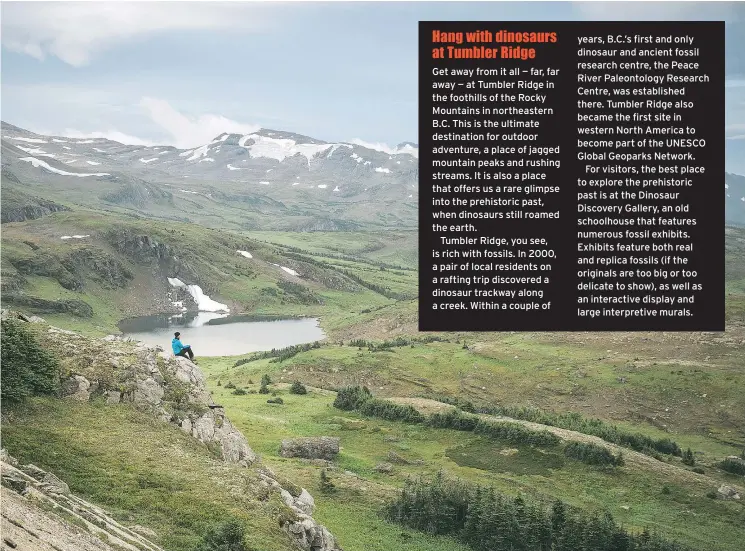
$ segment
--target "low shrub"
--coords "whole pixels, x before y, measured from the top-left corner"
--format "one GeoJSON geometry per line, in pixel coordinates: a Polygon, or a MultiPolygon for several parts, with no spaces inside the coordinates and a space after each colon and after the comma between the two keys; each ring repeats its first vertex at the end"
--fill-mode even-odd
{"type": "Polygon", "coordinates": [[[338,409],[349,411],[356,410],[367,400],[372,399],[372,395],[367,387],[354,386],[350,386],[338,390],[337,395],[334,401],[333,406],[338,409]]]}
{"type": "Polygon", "coordinates": [[[564,452],[566,456],[583,462],[590,465],[609,466],[623,466],[623,461],[622,453],[616,456],[606,448],[593,443],[571,442],[565,446],[564,452]]]}
{"type": "Polygon", "coordinates": [[[238,520],[231,519],[209,529],[203,536],[201,541],[195,546],[193,551],[249,551],[248,547],[244,544],[245,528],[238,520]]]}
{"type": "Polygon", "coordinates": [[[517,445],[527,445],[545,447],[557,446],[560,442],[560,438],[549,431],[543,430],[538,431],[527,428],[515,423],[507,422],[489,421],[480,419],[473,430],[477,434],[481,434],[491,438],[517,445]]]}
{"type": "Polygon", "coordinates": [[[2,321],[0,338],[2,374],[1,397],[3,404],[14,404],[23,402],[27,397],[37,395],[53,395],[58,393],[60,389],[60,365],[56,357],[42,347],[27,328],[25,322],[11,319],[2,321]]]}
{"type": "Polygon", "coordinates": [[[739,459],[727,458],[719,463],[720,468],[725,471],[733,474],[745,476],[745,461],[739,459]]]}
{"type": "Polygon", "coordinates": [[[392,421],[401,421],[411,423],[420,423],[425,420],[425,416],[410,405],[404,405],[398,404],[385,400],[370,398],[362,403],[359,409],[360,413],[367,416],[376,417],[392,421]]]}
{"type": "Polygon", "coordinates": [[[305,386],[299,381],[294,381],[291,387],[290,388],[290,392],[291,394],[302,395],[307,394],[307,390],[305,386]]]}

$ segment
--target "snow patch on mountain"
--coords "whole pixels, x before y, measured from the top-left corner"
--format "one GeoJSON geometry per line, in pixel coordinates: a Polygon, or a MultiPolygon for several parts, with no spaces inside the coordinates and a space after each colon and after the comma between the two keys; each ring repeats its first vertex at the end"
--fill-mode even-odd
{"type": "MultiPolygon", "coordinates": [[[[208,151],[209,145],[205,145],[191,151],[192,155],[185,160],[192,161],[207,155],[208,151]]],[[[180,155],[183,156],[190,152],[185,153],[180,155]]]]}
{"type": "Polygon", "coordinates": [[[91,161],[87,160],[86,163],[92,165],[100,165],[101,163],[93,161],[91,161]]]}
{"type": "Polygon", "coordinates": [[[228,169],[232,171],[238,170],[242,170],[238,167],[234,167],[230,164],[228,162],[227,167],[228,169]]]}
{"type": "Polygon", "coordinates": [[[18,148],[19,149],[27,153],[34,155],[43,156],[53,158],[55,157],[55,154],[50,154],[38,148],[28,148],[21,146],[17,146],[18,148]]]}
{"type": "Polygon", "coordinates": [[[395,147],[391,147],[384,143],[376,142],[375,143],[367,142],[357,138],[350,141],[351,143],[363,147],[392,155],[407,154],[418,158],[419,148],[409,143],[402,143],[395,147]]]}
{"type": "Polygon", "coordinates": [[[36,138],[17,137],[13,137],[12,139],[29,143],[50,143],[47,141],[42,139],[36,138]]]}
{"type": "Polygon", "coordinates": [[[97,176],[109,176],[109,173],[73,173],[61,170],[53,167],[44,161],[37,159],[33,157],[25,157],[18,160],[32,163],[33,167],[40,167],[45,169],[50,172],[61,175],[70,176],[82,177],[97,176]]]}
{"type": "Polygon", "coordinates": [[[300,276],[300,274],[294,270],[290,268],[276,264],[272,263],[272,265],[278,267],[287,273],[294,276],[300,276]]]}
{"type": "Polygon", "coordinates": [[[381,167],[377,167],[376,166],[375,171],[381,173],[385,173],[387,174],[391,172],[390,169],[381,167]]]}
{"type": "Polygon", "coordinates": [[[158,160],[158,157],[156,157],[149,159],[141,158],[138,160],[143,163],[149,163],[158,160]]]}
{"type": "Polygon", "coordinates": [[[175,287],[185,288],[190,293],[197,305],[199,311],[210,312],[228,312],[230,311],[227,305],[215,301],[208,296],[204,294],[200,286],[196,285],[186,285],[184,282],[177,278],[168,278],[168,283],[175,287]]]}
{"type": "Polygon", "coordinates": [[[316,186],[321,189],[326,189],[327,187],[327,185],[323,184],[316,186]]]}
{"type": "Polygon", "coordinates": [[[245,257],[250,259],[254,257],[252,255],[250,252],[238,250],[237,253],[245,257]]]}
{"type": "Polygon", "coordinates": [[[209,157],[205,157],[207,158],[201,159],[198,161],[199,163],[206,162],[214,162],[214,158],[209,157]]]}
{"type": "Polygon", "coordinates": [[[271,158],[281,162],[288,158],[299,154],[306,157],[309,166],[312,158],[328,149],[333,147],[334,144],[325,143],[319,144],[299,144],[294,140],[268,137],[257,134],[249,134],[241,137],[239,141],[239,146],[246,148],[252,158],[259,157],[271,158]],[[245,144],[251,139],[254,143],[248,146],[245,144]]]}

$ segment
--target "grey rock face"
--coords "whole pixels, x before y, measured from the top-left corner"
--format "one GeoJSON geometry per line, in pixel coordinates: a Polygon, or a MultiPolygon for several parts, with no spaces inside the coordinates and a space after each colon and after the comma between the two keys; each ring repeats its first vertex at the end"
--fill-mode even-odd
{"type": "Polygon", "coordinates": [[[152,530],[145,529],[138,531],[125,527],[116,521],[104,510],[70,493],[67,484],[51,473],[32,465],[17,466],[18,462],[4,451],[0,454],[3,490],[2,533],[5,547],[28,551],[164,551],[146,537],[157,536],[152,530]],[[63,518],[52,511],[63,508],[68,516],[63,518]],[[70,516],[74,519],[75,526],[67,521],[70,516]],[[104,534],[104,539],[93,534],[104,534]]]}
{"type": "Polygon", "coordinates": [[[727,500],[740,500],[741,497],[737,490],[733,487],[728,485],[721,485],[717,491],[717,495],[720,499],[727,500]]]}
{"type": "Polygon", "coordinates": [[[387,462],[383,462],[383,463],[378,464],[375,468],[376,471],[382,473],[388,474],[393,472],[394,468],[392,464],[387,462]]]}
{"type": "Polygon", "coordinates": [[[281,444],[280,455],[283,457],[297,457],[309,459],[317,459],[332,460],[339,452],[340,439],[337,437],[320,436],[322,437],[309,437],[283,440],[281,444]]]}
{"type": "Polygon", "coordinates": [[[315,503],[314,499],[305,488],[303,488],[300,496],[295,499],[295,505],[308,515],[312,515],[315,507],[315,503]]]}
{"type": "Polygon", "coordinates": [[[76,345],[85,342],[85,357],[76,362],[76,357],[68,358],[81,371],[63,381],[62,390],[63,397],[87,402],[93,394],[99,393],[105,396],[107,404],[130,402],[136,406],[180,427],[183,431],[206,444],[216,444],[224,461],[248,466],[258,460],[242,433],[234,427],[221,408],[215,406],[201,370],[188,359],[167,354],[160,348],[112,335],[94,341],[70,332],[49,328],[48,337],[61,343],[65,349],[74,352],[80,347],[74,347],[70,341],[74,340],[76,345]]]}
{"type": "Polygon", "coordinates": [[[135,390],[133,396],[133,401],[137,403],[150,404],[159,404],[165,393],[163,387],[156,382],[154,378],[150,377],[146,379],[137,381],[135,390]]]}
{"type": "Polygon", "coordinates": [[[295,539],[300,548],[306,551],[335,551],[340,550],[333,535],[323,526],[319,525],[308,516],[303,514],[298,514],[297,519],[284,524],[283,529],[295,539]]]}
{"type": "Polygon", "coordinates": [[[80,375],[74,375],[64,382],[62,391],[64,396],[79,401],[88,401],[90,397],[90,391],[91,383],[84,377],[80,375]]]}

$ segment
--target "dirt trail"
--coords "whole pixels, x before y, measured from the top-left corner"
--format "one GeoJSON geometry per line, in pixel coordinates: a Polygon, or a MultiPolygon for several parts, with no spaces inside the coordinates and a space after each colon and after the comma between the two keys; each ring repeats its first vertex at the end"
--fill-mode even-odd
{"type": "MultiPolygon", "coordinates": [[[[679,466],[660,461],[641,453],[624,447],[609,443],[598,437],[557,427],[501,416],[494,415],[478,414],[480,418],[487,420],[509,422],[516,423],[535,430],[547,430],[564,440],[591,443],[603,446],[615,453],[622,451],[626,465],[668,476],[687,483],[703,486],[708,489],[715,489],[723,483],[704,474],[699,474],[679,466]]],[[[387,399],[396,403],[410,405],[422,413],[429,414],[447,411],[456,407],[429,399],[400,397],[387,399]]],[[[733,487],[742,495],[745,495],[745,487],[729,482],[726,484],[733,487]]]]}

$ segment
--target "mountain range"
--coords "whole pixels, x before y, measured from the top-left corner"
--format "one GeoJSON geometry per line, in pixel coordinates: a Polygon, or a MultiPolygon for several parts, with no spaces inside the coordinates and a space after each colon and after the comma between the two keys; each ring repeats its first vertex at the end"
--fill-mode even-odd
{"type": "Polygon", "coordinates": [[[2,127],[2,160],[4,184],[22,186],[22,192],[99,209],[122,211],[234,229],[335,230],[360,228],[415,227],[417,217],[418,181],[418,147],[409,141],[388,152],[350,143],[331,143],[292,133],[265,129],[246,135],[224,133],[200,147],[184,150],[168,146],[132,146],[105,139],[80,139],[36,134],[3,122],[2,127]]]}
{"type": "MultiPolygon", "coordinates": [[[[386,151],[351,143],[329,142],[289,132],[262,129],[250,134],[220,134],[207,144],[191,149],[180,149],[170,146],[144,146],[126,145],[106,139],[88,139],[41,135],[2,122],[2,166],[4,193],[13,200],[3,210],[3,221],[24,219],[23,207],[28,209],[29,199],[18,202],[21,195],[44,196],[41,200],[31,201],[32,209],[49,209],[49,200],[86,206],[93,208],[201,224],[206,226],[245,230],[331,231],[369,229],[415,229],[418,216],[418,145],[409,141],[386,151]]],[[[745,177],[725,172],[725,214],[727,223],[745,224],[745,177]]]]}

